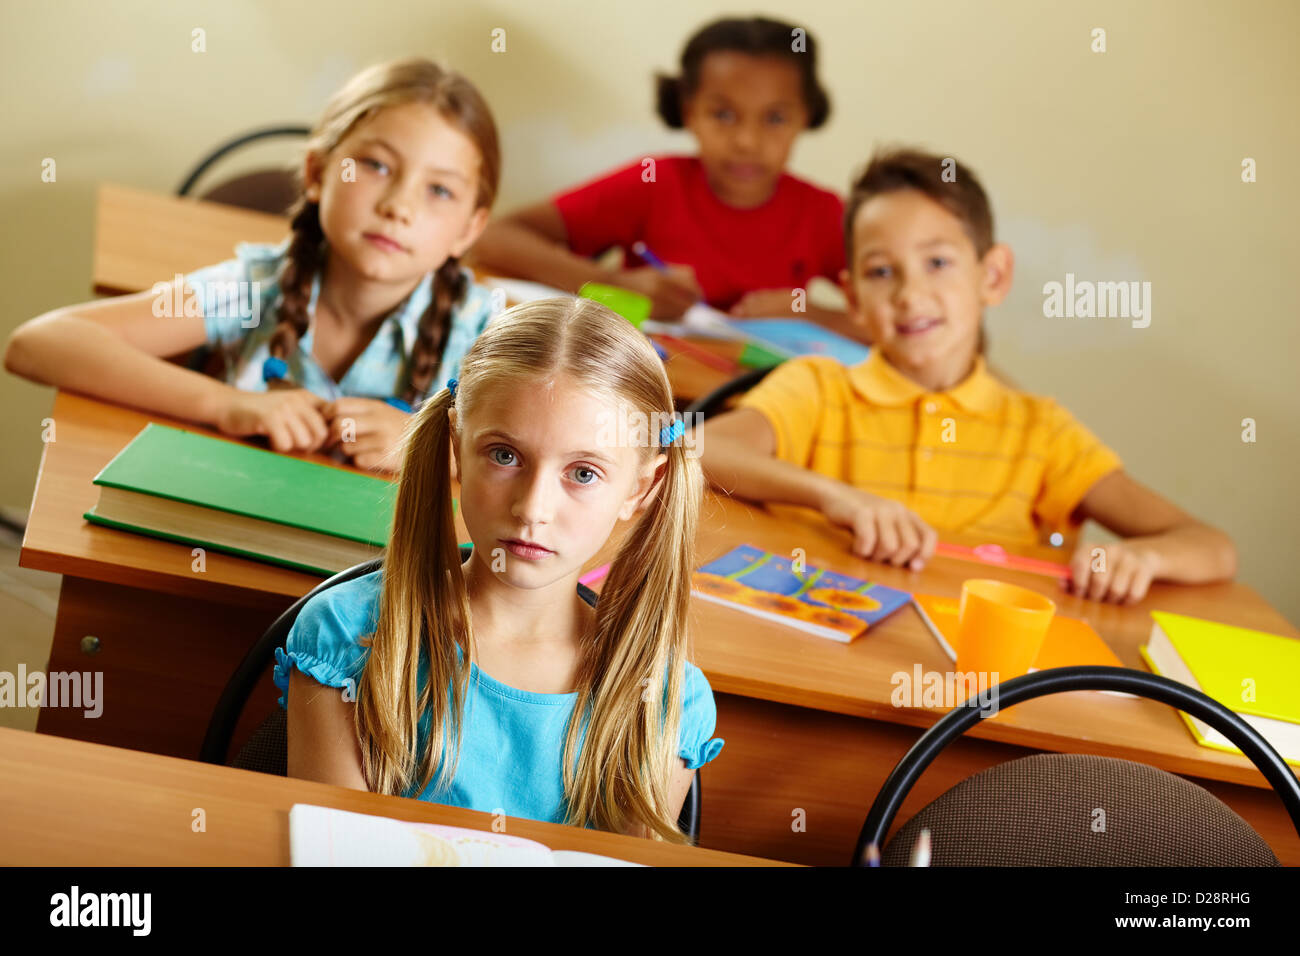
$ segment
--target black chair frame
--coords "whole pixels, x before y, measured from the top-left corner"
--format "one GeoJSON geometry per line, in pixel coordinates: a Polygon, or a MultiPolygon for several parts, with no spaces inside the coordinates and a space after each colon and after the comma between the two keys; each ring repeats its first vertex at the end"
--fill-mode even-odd
{"type": "Polygon", "coordinates": [[[284,125],[259,128],[232,139],[218,147],[201,160],[185,179],[177,191],[177,196],[188,196],[202,175],[224,156],[254,141],[268,138],[288,136],[299,137],[310,136],[312,131],[310,127],[295,125],[284,125]]]}
{"type": "Polygon", "coordinates": [[[682,415],[689,425],[695,417],[705,420],[720,411],[729,398],[747,391],[756,385],[777,366],[772,366],[752,369],[723,384],[704,396],[689,404],[682,415]]]}
{"type": "MultiPolygon", "coordinates": [[[[1077,666],[1049,669],[1018,677],[996,685],[995,692],[999,710],[1026,700],[1057,693],[1082,690],[1105,690],[1125,692],[1163,702],[1202,720],[1229,738],[1257,767],[1279,795],[1299,834],[1300,830],[1300,783],[1281,756],[1252,726],[1228,708],[1199,691],[1169,678],[1132,669],[1101,666],[1077,666]]],[[[851,865],[866,866],[869,844],[883,849],[884,839],[897,812],[920,775],[948,744],[956,739],[983,717],[974,697],[952,710],[922,735],[895,766],[872,805],[858,839],[851,865]]]]}

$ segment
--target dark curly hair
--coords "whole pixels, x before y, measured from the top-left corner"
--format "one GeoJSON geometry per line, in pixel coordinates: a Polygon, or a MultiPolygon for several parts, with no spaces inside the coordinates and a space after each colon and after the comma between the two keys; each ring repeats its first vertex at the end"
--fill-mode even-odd
{"type": "Polygon", "coordinates": [[[816,76],[816,43],[810,32],[803,30],[802,49],[795,49],[795,25],[762,17],[720,19],[705,26],[695,33],[686,44],[680,59],[680,76],[656,75],[656,110],[669,128],[680,129],[684,124],[684,103],[698,90],[701,66],[708,53],[727,51],[763,56],[779,57],[796,65],[800,71],[804,100],[809,116],[808,129],[820,128],[830,116],[830,99],[816,76]]]}

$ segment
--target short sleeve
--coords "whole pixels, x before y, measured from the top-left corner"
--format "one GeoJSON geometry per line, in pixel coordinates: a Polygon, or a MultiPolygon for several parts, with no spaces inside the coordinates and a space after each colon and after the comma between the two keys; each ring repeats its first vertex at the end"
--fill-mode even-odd
{"type": "Polygon", "coordinates": [[[820,419],[823,402],[821,383],[812,360],[795,358],[784,362],[768,374],[757,386],[740,398],[738,407],[755,409],[767,419],[776,436],[775,457],[808,468],[817,424],[820,419]]]}
{"type": "Polygon", "coordinates": [[[568,246],[576,255],[595,256],[614,246],[629,247],[644,235],[654,184],[642,180],[642,161],[638,161],[557,195],[552,200],[565,224],[568,246]]]}
{"type": "Polygon", "coordinates": [[[201,305],[207,344],[220,345],[242,341],[257,324],[269,301],[278,289],[276,276],[281,256],[279,247],[262,244],[242,243],[236,247],[236,257],[225,262],[196,270],[184,276],[187,286],[193,290],[201,305]]]}
{"type": "Polygon", "coordinates": [[[364,668],[369,649],[360,645],[360,638],[373,631],[373,622],[368,628],[359,621],[363,614],[354,600],[356,589],[348,586],[357,582],[346,582],[317,595],[307,602],[299,613],[287,637],[284,648],[276,648],[273,680],[282,693],[278,703],[286,709],[290,674],[293,667],[324,686],[337,688],[350,687],[354,690],[364,668]]]}
{"type": "Polygon", "coordinates": [[[1072,528],[1071,515],[1088,492],[1101,478],[1123,466],[1117,454],[1105,445],[1066,410],[1052,401],[1045,410],[1044,423],[1047,432],[1043,483],[1034,508],[1035,515],[1041,523],[1049,527],[1065,530],[1072,528]]]}
{"type": "Polygon", "coordinates": [[[679,755],[685,759],[690,770],[697,769],[717,757],[724,744],[724,740],[713,737],[716,721],[716,707],[711,688],[703,672],[692,664],[686,663],[686,678],[679,738],[680,744],[679,755]]]}

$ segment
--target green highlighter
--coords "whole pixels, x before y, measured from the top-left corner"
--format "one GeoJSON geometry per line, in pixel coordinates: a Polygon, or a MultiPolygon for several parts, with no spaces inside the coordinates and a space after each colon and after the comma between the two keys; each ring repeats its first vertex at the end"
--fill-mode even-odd
{"type": "Polygon", "coordinates": [[[625,318],[635,327],[639,329],[643,321],[649,317],[652,305],[652,299],[633,291],[618,287],[598,283],[588,282],[580,288],[577,295],[599,302],[625,318]]]}

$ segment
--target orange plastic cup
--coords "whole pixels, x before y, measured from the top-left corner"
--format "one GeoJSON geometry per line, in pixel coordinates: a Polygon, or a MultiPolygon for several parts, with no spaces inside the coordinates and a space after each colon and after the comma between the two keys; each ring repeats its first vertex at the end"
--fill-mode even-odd
{"type": "Polygon", "coordinates": [[[960,605],[956,665],[959,671],[988,674],[990,684],[996,672],[998,682],[1028,673],[1043,644],[1055,612],[1055,602],[1029,589],[993,579],[971,579],[963,582],[960,605]]]}

